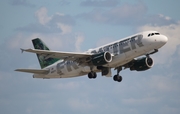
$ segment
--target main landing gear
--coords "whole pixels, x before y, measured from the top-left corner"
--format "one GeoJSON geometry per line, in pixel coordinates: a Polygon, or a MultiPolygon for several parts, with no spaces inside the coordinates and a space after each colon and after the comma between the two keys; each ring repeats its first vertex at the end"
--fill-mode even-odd
{"type": "Polygon", "coordinates": [[[113,81],[121,82],[122,80],[122,76],[119,75],[119,74],[122,69],[121,65],[120,67],[114,68],[117,69],[117,73],[118,74],[114,75],[113,79],[115,80],[113,81]]]}
{"type": "MultiPolygon", "coordinates": [[[[114,74],[113,80],[119,82],[123,81],[122,80],[122,76],[119,75],[119,74],[122,69],[121,65],[120,67],[116,67],[115,70],[117,70],[117,74],[115,76],[114,74]]],[[[92,71],[88,73],[88,78],[91,79],[95,79],[97,76],[96,72],[92,71]]]]}
{"type": "Polygon", "coordinates": [[[91,79],[95,79],[97,76],[96,72],[95,72],[91,69],[93,69],[92,65],[90,68],[91,72],[88,73],[88,78],[91,79]]]}
{"type": "Polygon", "coordinates": [[[95,79],[97,76],[96,72],[90,71],[92,72],[88,73],[88,78],[91,79],[95,79]]]}

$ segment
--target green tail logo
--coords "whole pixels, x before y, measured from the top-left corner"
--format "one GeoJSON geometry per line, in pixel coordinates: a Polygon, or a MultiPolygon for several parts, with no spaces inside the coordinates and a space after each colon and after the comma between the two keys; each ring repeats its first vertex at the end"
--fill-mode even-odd
{"type": "MultiPolygon", "coordinates": [[[[39,61],[41,68],[44,68],[58,61],[60,59],[55,58],[51,58],[45,59],[45,56],[44,56],[37,54],[37,57],[39,61]]],[[[35,49],[44,50],[49,50],[49,48],[44,44],[46,43],[42,43],[44,42],[40,40],[42,39],[37,38],[35,39],[33,39],[32,42],[35,49]]]]}

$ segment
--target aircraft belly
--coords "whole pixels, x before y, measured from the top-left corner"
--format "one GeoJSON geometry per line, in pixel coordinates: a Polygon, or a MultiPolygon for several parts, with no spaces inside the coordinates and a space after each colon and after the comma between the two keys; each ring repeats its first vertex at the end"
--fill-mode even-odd
{"type": "Polygon", "coordinates": [[[57,67],[57,76],[58,74],[60,78],[65,78],[76,77],[80,76],[85,75],[90,72],[90,67],[89,66],[79,65],[77,63],[73,63],[73,64],[68,65],[70,66],[66,65],[62,67],[57,67]]]}
{"type": "Polygon", "coordinates": [[[86,72],[82,72],[82,71],[83,70],[79,69],[71,72],[67,72],[65,73],[64,71],[64,74],[60,74],[62,75],[55,73],[57,74],[53,74],[43,75],[35,74],[34,73],[33,78],[42,78],[46,79],[55,78],[65,78],[76,77],[88,74],[86,72]]]}
{"type": "Polygon", "coordinates": [[[55,78],[59,78],[59,76],[57,75],[43,75],[39,74],[35,74],[34,73],[33,78],[41,78],[46,79],[55,78]]]}

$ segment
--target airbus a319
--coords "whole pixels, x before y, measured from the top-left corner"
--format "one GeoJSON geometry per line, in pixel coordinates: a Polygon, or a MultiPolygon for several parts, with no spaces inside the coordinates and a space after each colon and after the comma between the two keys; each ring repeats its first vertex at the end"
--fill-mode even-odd
{"type": "Polygon", "coordinates": [[[33,45],[35,49],[20,49],[23,51],[37,54],[38,59],[41,67],[41,69],[16,69],[15,71],[25,72],[30,73],[34,73],[33,78],[41,78],[45,79],[58,78],[69,78],[87,75],[89,79],[93,79],[97,77],[97,72],[101,72],[102,76],[112,77],[111,69],[113,68],[118,71],[113,77],[113,81],[121,82],[123,78],[119,74],[122,69],[126,69],[128,68],[132,71],[144,71],[150,69],[153,65],[153,59],[149,56],[159,51],[157,50],[167,43],[168,39],[165,35],[163,35],[156,31],[143,31],[145,32],[138,33],[133,35],[105,45],[98,47],[94,49],[90,49],[87,51],[82,53],[76,52],[69,52],[53,51],[49,49],[41,39],[37,38],[32,40],[33,45]]]}

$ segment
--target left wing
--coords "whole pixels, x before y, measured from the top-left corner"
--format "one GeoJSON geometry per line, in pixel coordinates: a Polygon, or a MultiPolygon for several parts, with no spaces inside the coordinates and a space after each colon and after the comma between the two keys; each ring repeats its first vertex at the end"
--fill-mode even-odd
{"type": "Polygon", "coordinates": [[[18,69],[14,70],[17,71],[29,73],[42,74],[48,74],[49,72],[49,70],[47,69],[18,69]]]}
{"type": "Polygon", "coordinates": [[[70,60],[74,60],[79,58],[83,58],[90,57],[92,54],[73,52],[66,52],[54,51],[46,50],[32,49],[21,49],[22,51],[23,53],[23,51],[28,52],[39,54],[45,57],[46,59],[51,58],[56,58],[70,60]]]}

